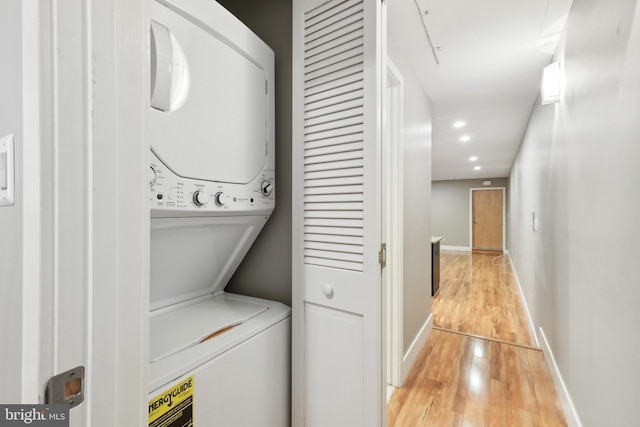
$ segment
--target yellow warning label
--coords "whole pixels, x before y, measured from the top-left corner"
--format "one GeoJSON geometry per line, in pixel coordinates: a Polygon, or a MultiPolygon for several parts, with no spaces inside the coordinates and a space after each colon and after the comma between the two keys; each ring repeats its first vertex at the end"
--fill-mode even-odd
{"type": "Polygon", "coordinates": [[[193,407],[194,377],[192,376],[182,382],[160,394],[149,401],[148,414],[148,419],[149,427],[189,427],[193,426],[193,407]]]}

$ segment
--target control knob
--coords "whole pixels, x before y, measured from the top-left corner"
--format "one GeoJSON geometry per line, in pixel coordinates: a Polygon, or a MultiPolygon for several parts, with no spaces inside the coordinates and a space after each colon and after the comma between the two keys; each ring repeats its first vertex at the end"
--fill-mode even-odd
{"type": "Polygon", "coordinates": [[[265,196],[269,196],[271,193],[273,189],[273,186],[270,181],[266,180],[263,180],[261,184],[261,193],[265,196]]]}
{"type": "Polygon", "coordinates": [[[225,204],[225,198],[223,192],[218,192],[217,194],[216,192],[215,199],[216,203],[220,206],[224,206],[225,204]]]}
{"type": "Polygon", "coordinates": [[[155,184],[157,180],[157,173],[153,166],[150,166],[150,177],[149,175],[150,181],[150,187],[153,187],[155,184]]]}
{"type": "Polygon", "coordinates": [[[209,197],[207,194],[200,190],[196,190],[193,194],[193,202],[196,206],[200,206],[201,207],[206,205],[209,201],[209,197]]]}

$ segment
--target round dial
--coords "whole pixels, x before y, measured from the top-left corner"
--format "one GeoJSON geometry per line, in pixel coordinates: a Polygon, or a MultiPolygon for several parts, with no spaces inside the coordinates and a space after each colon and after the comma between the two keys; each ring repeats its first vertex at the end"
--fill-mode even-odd
{"type": "Polygon", "coordinates": [[[153,166],[150,166],[150,176],[149,174],[150,182],[150,187],[153,187],[155,184],[157,180],[157,173],[153,166]]]}
{"type": "Polygon", "coordinates": [[[223,192],[217,192],[215,196],[215,200],[218,205],[222,206],[225,204],[225,200],[223,192]]]}
{"type": "Polygon", "coordinates": [[[205,193],[200,190],[198,190],[194,192],[193,197],[193,201],[196,206],[205,206],[209,201],[209,196],[205,193]]]}
{"type": "Polygon", "coordinates": [[[264,196],[269,196],[271,193],[273,189],[273,186],[270,181],[266,180],[261,182],[261,191],[264,196]]]}

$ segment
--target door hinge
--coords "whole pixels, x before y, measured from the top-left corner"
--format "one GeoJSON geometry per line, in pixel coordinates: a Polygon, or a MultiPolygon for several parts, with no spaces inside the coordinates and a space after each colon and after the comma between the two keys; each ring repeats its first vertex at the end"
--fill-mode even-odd
{"type": "Polygon", "coordinates": [[[378,256],[379,258],[379,262],[381,266],[381,269],[384,269],[386,266],[386,243],[381,243],[379,252],[378,256]]]}
{"type": "Polygon", "coordinates": [[[72,408],[83,402],[84,398],[84,366],[79,366],[72,369],[52,377],[47,384],[45,392],[45,404],[65,404],[72,408]]]}

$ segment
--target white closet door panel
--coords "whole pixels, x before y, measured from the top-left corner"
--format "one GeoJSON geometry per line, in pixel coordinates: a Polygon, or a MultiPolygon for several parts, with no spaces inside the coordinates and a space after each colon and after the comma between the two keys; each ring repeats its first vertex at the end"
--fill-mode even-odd
{"type": "Polygon", "coordinates": [[[336,5],[332,5],[328,3],[307,14],[307,18],[305,21],[306,28],[317,25],[321,22],[327,19],[327,16],[335,17],[336,15],[345,11],[346,10],[355,6],[356,10],[362,11],[362,6],[360,0],[349,0],[336,5]]]}
{"type": "Polygon", "coordinates": [[[332,186],[327,187],[305,188],[304,193],[306,195],[326,195],[337,194],[354,193],[363,194],[363,185],[346,185],[331,187],[332,186]]]}
{"type": "MultiPolygon", "coordinates": [[[[309,72],[305,74],[306,84],[304,91],[305,95],[306,96],[319,91],[315,89],[318,85],[332,81],[339,77],[346,77],[355,73],[361,78],[359,71],[361,69],[358,65],[362,63],[363,59],[362,55],[355,56],[333,66],[319,69],[313,72],[309,72]]],[[[343,83],[346,81],[339,81],[339,83],[343,83]]]]}
{"type": "MultiPolygon", "coordinates": [[[[331,164],[347,160],[357,160],[362,158],[363,149],[359,148],[352,149],[352,147],[340,146],[335,148],[336,152],[328,154],[324,154],[324,150],[319,149],[313,153],[316,155],[311,155],[305,158],[304,165],[316,164],[326,164],[331,163],[331,164]],[[314,153],[323,153],[321,154],[316,154],[314,153]]],[[[354,144],[353,147],[357,147],[361,144],[354,144]]]]}
{"type": "Polygon", "coordinates": [[[333,203],[346,202],[360,202],[364,199],[362,193],[349,193],[345,194],[337,194],[315,195],[304,195],[304,203],[323,202],[333,203]]]}
{"type": "Polygon", "coordinates": [[[304,38],[305,43],[310,43],[317,39],[334,33],[347,26],[356,22],[362,22],[364,15],[361,5],[356,5],[353,7],[348,9],[340,15],[345,19],[335,20],[329,19],[339,17],[338,15],[326,18],[317,24],[307,27],[306,35],[304,38]]]}
{"type": "Polygon", "coordinates": [[[363,203],[359,202],[351,203],[338,203],[335,202],[331,203],[304,203],[305,210],[312,211],[363,211],[363,203]]]}
{"type": "Polygon", "coordinates": [[[361,231],[362,234],[364,225],[364,221],[360,219],[329,218],[304,218],[304,226],[329,227],[338,227],[344,230],[353,230],[353,232],[361,231]]]}
{"type": "Polygon", "coordinates": [[[305,257],[311,257],[337,260],[348,261],[360,264],[357,270],[362,270],[363,259],[363,255],[360,253],[349,252],[343,251],[335,251],[315,249],[305,249],[304,251],[305,257]]]}
{"type": "MultiPolygon", "coordinates": [[[[316,241],[308,240],[305,244],[306,249],[327,252],[332,252],[346,254],[353,254],[361,257],[362,249],[361,245],[340,242],[336,243],[328,242],[320,242],[316,241]]],[[[343,259],[342,257],[339,259],[343,259]]]]}
{"type": "Polygon", "coordinates": [[[325,170],[339,169],[362,168],[363,164],[362,158],[354,158],[356,159],[337,161],[328,163],[310,164],[305,164],[304,170],[305,172],[327,171],[325,170]]]}
{"type": "Polygon", "coordinates": [[[305,97],[305,110],[313,109],[329,105],[334,105],[345,100],[357,99],[356,97],[362,98],[364,93],[362,90],[363,86],[363,82],[359,80],[349,83],[348,80],[343,80],[339,86],[334,89],[328,90],[310,95],[305,97]],[[316,104],[318,101],[324,101],[326,102],[316,104]],[[347,95],[352,92],[358,92],[355,94],[347,95]]]}
{"type": "Polygon", "coordinates": [[[362,176],[363,172],[363,168],[331,168],[331,163],[327,166],[328,170],[323,170],[315,172],[309,172],[305,173],[305,180],[318,179],[334,178],[349,177],[355,177],[362,176]]]}
{"type": "Polygon", "coordinates": [[[361,135],[357,134],[346,134],[348,135],[343,135],[332,138],[322,140],[307,141],[305,144],[307,154],[313,149],[331,146],[352,143],[356,142],[361,143],[362,139],[361,135]]]}
{"type": "Polygon", "coordinates": [[[327,179],[315,180],[305,180],[305,188],[314,187],[327,187],[341,185],[349,185],[358,184],[362,183],[363,179],[362,177],[346,177],[344,178],[327,179]]]}
{"type": "MultiPolygon", "coordinates": [[[[357,73],[357,67],[346,67],[338,68],[337,65],[333,71],[326,70],[321,74],[317,74],[317,77],[310,79],[306,86],[304,93],[306,103],[303,111],[308,112],[318,108],[356,99],[362,99],[363,91],[363,87],[362,76],[357,73]]],[[[353,61],[356,65],[362,62],[363,57],[358,57],[353,61]]]]}
{"type": "Polygon", "coordinates": [[[304,164],[307,165],[319,163],[323,163],[362,159],[363,142],[361,133],[355,133],[319,140],[308,142],[308,148],[305,153],[305,159],[304,164]],[[348,140],[353,140],[353,142],[340,143],[348,140]]]}
{"type": "MultiPolygon", "coordinates": [[[[362,117],[358,116],[346,117],[335,120],[331,120],[331,118],[327,116],[318,118],[313,121],[320,124],[314,125],[310,123],[305,129],[305,133],[312,137],[316,134],[325,134],[331,131],[338,130],[338,132],[349,132],[345,129],[351,129],[362,124],[362,117]]],[[[337,113],[338,116],[343,116],[345,113],[337,113]]]]}
{"type": "Polygon", "coordinates": [[[327,44],[323,44],[306,52],[306,61],[309,72],[335,64],[339,63],[342,59],[353,57],[363,53],[362,36],[358,37],[357,34],[351,33],[340,39],[334,40],[327,44]],[[341,57],[344,53],[345,55],[341,57]]]}
{"type": "Polygon", "coordinates": [[[309,131],[313,126],[317,126],[323,124],[338,124],[342,121],[357,118],[356,123],[361,123],[362,119],[363,107],[360,105],[355,107],[341,110],[331,113],[327,113],[320,115],[319,114],[314,117],[308,117],[306,130],[309,131]]]}
{"type": "Polygon", "coordinates": [[[349,135],[353,134],[362,133],[364,128],[362,124],[355,124],[357,125],[347,126],[342,128],[336,129],[331,129],[319,132],[315,132],[304,136],[307,141],[315,141],[323,139],[337,138],[345,135],[349,135]]]}
{"type": "Polygon", "coordinates": [[[340,210],[326,211],[322,211],[307,210],[305,213],[305,218],[330,219],[350,219],[357,220],[363,217],[363,211],[350,211],[346,210],[338,211],[340,210]]]}
{"type": "Polygon", "coordinates": [[[341,260],[321,258],[307,257],[305,259],[307,265],[314,266],[326,267],[348,271],[353,271],[362,272],[362,262],[352,262],[341,260]]]}
{"type": "Polygon", "coordinates": [[[340,49],[336,48],[322,54],[318,58],[314,58],[314,62],[309,61],[308,65],[306,67],[309,73],[322,69],[325,70],[329,67],[334,67],[341,65],[341,61],[363,55],[364,51],[363,46],[359,44],[359,40],[351,42],[340,49]]]}
{"type": "Polygon", "coordinates": [[[319,235],[321,234],[326,237],[334,236],[357,237],[363,237],[363,231],[361,228],[351,227],[347,228],[326,226],[313,226],[309,225],[304,227],[305,236],[310,239],[315,237],[315,232],[319,235]]]}
{"type": "Polygon", "coordinates": [[[382,390],[381,304],[380,271],[377,256],[380,240],[379,151],[381,136],[381,121],[383,9],[381,0],[294,0],[294,71],[293,234],[293,403],[292,426],[373,427],[383,425],[385,408],[382,390]]]}
{"type": "Polygon", "coordinates": [[[341,44],[355,39],[359,37],[363,37],[364,33],[360,22],[357,21],[349,25],[343,27],[323,37],[320,37],[307,44],[307,49],[305,53],[305,58],[308,58],[321,52],[332,48],[341,44]]]}
{"type": "Polygon", "coordinates": [[[334,243],[354,245],[363,246],[363,241],[362,236],[348,236],[337,234],[326,234],[326,232],[322,234],[318,234],[308,233],[305,236],[305,241],[314,242],[319,242],[334,243]]]}
{"type": "Polygon", "coordinates": [[[363,96],[363,92],[361,88],[357,88],[359,89],[349,92],[343,93],[339,95],[331,97],[325,98],[316,98],[316,100],[307,104],[304,111],[309,112],[327,107],[335,107],[346,102],[352,101],[356,100],[362,102],[363,96]]]}
{"type": "Polygon", "coordinates": [[[305,405],[308,409],[305,425],[314,427],[341,426],[357,426],[362,425],[364,406],[364,397],[361,392],[362,385],[358,379],[364,377],[364,368],[361,362],[366,355],[366,348],[362,339],[365,327],[362,315],[355,313],[344,312],[308,303],[305,306],[305,340],[304,345],[307,361],[304,372],[309,384],[305,405]],[[340,389],[350,399],[335,400],[335,389],[340,389]],[[331,357],[327,357],[326,352],[327,348],[333,348],[331,357]]]}
{"type": "Polygon", "coordinates": [[[338,112],[350,110],[356,108],[361,108],[363,105],[361,97],[355,99],[349,100],[344,102],[338,103],[328,107],[320,108],[314,110],[306,111],[304,117],[306,119],[311,119],[316,117],[321,116],[334,112],[338,112]]]}

